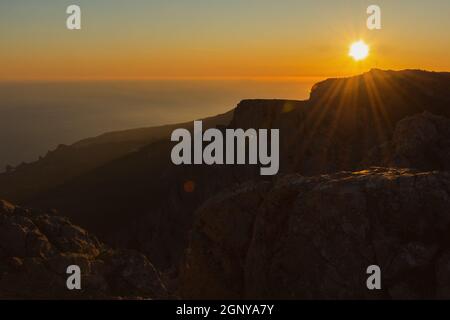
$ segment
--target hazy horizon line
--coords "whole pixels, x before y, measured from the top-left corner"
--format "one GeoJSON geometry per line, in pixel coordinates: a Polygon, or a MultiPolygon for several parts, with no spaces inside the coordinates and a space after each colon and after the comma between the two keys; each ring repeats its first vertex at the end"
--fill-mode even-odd
{"type": "Polygon", "coordinates": [[[421,70],[431,72],[446,73],[450,72],[450,70],[430,70],[418,68],[411,68],[393,69],[389,68],[385,69],[381,68],[370,68],[370,69],[354,73],[334,75],[307,75],[275,76],[271,75],[263,76],[159,76],[125,77],[103,76],[81,77],[48,77],[44,78],[38,77],[14,78],[0,78],[0,83],[5,83],[36,82],[45,82],[49,83],[62,82],[78,82],[121,81],[265,81],[269,82],[272,81],[276,82],[285,81],[300,81],[307,82],[321,80],[331,78],[340,78],[351,77],[363,74],[373,69],[388,71],[421,70]]]}
{"type": "Polygon", "coordinates": [[[303,82],[314,81],[320,79],[339,77],[352,76],[350,75],[339,76],[333,75],[314,75],[312,76],[174,76],[152,77],[65,77],[37,78],[10,78],[0,79],[0,83],[11,82],[86,82],[109,81],[269,81],[305,81],[303,82]]]}

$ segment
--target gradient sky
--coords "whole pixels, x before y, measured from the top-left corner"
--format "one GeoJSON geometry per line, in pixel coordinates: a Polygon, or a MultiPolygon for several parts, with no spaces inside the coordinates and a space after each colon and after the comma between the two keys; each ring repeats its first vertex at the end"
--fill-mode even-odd
{"type": "Polygon", "coordinates": [[[259,78],[320,77],[349,75],[374,67],[388,69],[418,68],[439,71],[450,71],[450,18],[450,0],[340,0],[122,0],[33,0],[0,0],[0,57],[1,65],[0,80],[46,79],[162,78],[259,78]],[[371,57],[358,65],[347,56],[350,42],[363,38],[371,47],[371,57]],[[66,6],[77,3],[82,9],[82,31],[70,31],[65,28],[66,6]],[[383,29],[379,31],[366,30],[366,9],[369,4],[381,5],[383,29]]]}

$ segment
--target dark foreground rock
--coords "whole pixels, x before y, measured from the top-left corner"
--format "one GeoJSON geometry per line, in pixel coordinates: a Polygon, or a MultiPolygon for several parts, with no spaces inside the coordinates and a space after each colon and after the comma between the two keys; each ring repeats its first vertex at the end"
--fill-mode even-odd
{"type": "Polygon", "coordinates": [[[73,224],[67,219],[53,213],[43,214],[15,206],[0,199],[0,299],[68,299],[95,298],[99,299],[120,298],[168,298],[166,289],[154,267],[144,255],[134,251],[121,251],[113,250],[102,244],[97,239],[81,228],[73,224]],[[66,284],[67,277],[66,270],[69,265],[77,265],[81,268],[82,278],[81,282],[82,290],[68,290],[66,284]]]}
{"type": "Polygon", "coordinates": [[[374,165],[390,167],[416,168],[422,170],[450,170],[450,119],[446,117],[438,116],[428,112],[424,112],[403,119],[397,124],[391,140],[378,147],[370,151],[364,165],[374,165]]]}
{"type": "Polygon", "coordinates": [[[186,298],[251,298],[322,299],[389,298],[396,299],[425,298],[450,298],[450,173],[436,172],[417,172],[405,169],[372,168],[358,172],[344,172],[307,178],[299,175],[287,175],[272,183],[248,183],[232,191],[222,193],[206,202],[197,212],[194,227],[181,274],[181,295],[186,298]],[[373,264],[381,266],[382,290],[369,291],[366,286],[366,268],[373,264]]]}

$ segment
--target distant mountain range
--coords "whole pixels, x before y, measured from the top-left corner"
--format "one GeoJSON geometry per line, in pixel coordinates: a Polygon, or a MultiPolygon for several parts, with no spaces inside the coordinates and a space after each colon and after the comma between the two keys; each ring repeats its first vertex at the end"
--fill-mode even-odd
{"type": "MultiPolygon", "coordinates": [[[[389,204],[396,205],[393,197],[409,196],[437,185],[446,197],[433,199],[433,193],[425,194],[422,200],[429,204],[425,209],[439,215],[448,214],[450,192],[447,172],[450,166],[450,73],[415,70],[389,71],[375,69],[354,77],[326,80],[313,86],[309,100],[301,101],[281,100],[243,100],[232,112],[204,120],[204,127],[235,128],[280,128],[280,174],[275,178],[260,177],[258,166],[243,165],[225,166],[174,166],[170,160],[170,151],[174,144],[169,139],[170,132],[177,127],[192,128],[192,123],[114,133],[82,141],[70,146],[62,146],[36,162],[21,166],[0,175],[0,197],[23,205],[45,210],[55,208],[74,222],[86,228],[113,247],[139,250],[147,255],[156,268],[172,275],[179,282],[179,292],[188,297],[204,297],[209,293],[211,297],[287,297],[287,289],[275,278],[264,284],[261,279],[267,279],[267,272],[278,274],[283,281],[293,281],[291,268],[299,266],[295,264],[255,274],[249,288],[241,279],[259,270],[247,267],[249,263],[274,263],[278,261],[263,255],[264,249],[254,248],[256,236],[269,246],[273,255],[277,253],[276,243],[289,234],[287,222],[276,219],[293,219],[292,213],[302,214],[295,201],[298,196],[309,207],[304,210],[314,213],[316,200],[304,194],[310,187],[318,190],[312,197],[322,197],[319,181],[342,181],[334,192],[346,192],[356,177],[347,172],[370,170],[358,176],[379,176],[373,197],[386,204],[382,214],[395,213],[389,204]],[[393,192],[383,195],[383,179],[388,183],[390,175],[401,185],[402,177],[420,176],[433,169],[438,173],[427,175],[442,182],[404,191],[390,184],[393,192]],[[280,228],[276,231],[257,227],[260,220],[251,214],[233,215],[242,210],[264,216],[269,211],[280,228]],[[293,174],[316,178],[297,185],[295,181],[277,182],[293,174]],[[204,252],[212,252],[216,267],[210,265],[204,252]],[[221,225],[227,230],[227,225],[234,227],[225,236],[220,232],[221,225]],[[394,169],[372,169],[373,167],[408,168],[412,171],[394,169]],[[286,188],[281,201],[276,188],[286,188]],[[224,266],[235,258],[238,265],[230,264],[231,271],[224,266]],[[205,273],[203,278],[195,278],[193,271],[205,273]],[[228,197],[230,190],[238,190],[236,195],[228,197]],[[224,288],[234,281],[237,287],[224,288]],[[208,199],[221,204],[217,208],[208,199]],[[227,275],[220,279],[214,273],[227,275]],[[229,208],[222,213],[219,207],[229,208]],[[278,217],[277,211],[286,212],[278,217]]],[[[308,296],[294,290],[291,297],[354,298],[362,295],[351,287],[342,294],[335,288],[324,289],[308,296]]],[[[388,234],[380,232],[381,242],[391,236],[401,239],[386,250],[397,250],[405,241],[428,242],[423,238],[433,233],[408,235],[397,229],[388,234]]],[[[335,201],[328,209],[343,213],[335,219],[346,219],[345,202],[335,201]]],[[[402,288],[397,295],[385,291],[386,297],[404,297],[408,294],[425,293],[402,288]]],[[[439,250],[450,250],[450,243],[439,241],[439,250]]],[[[410,210],[420,222],[421,209],[415,207],[410,210]]],[[[361,215],[368,215],[372,209],[357,207],[361,215]]],[[[354,216],[348,216],[353,229],[359,223],[354,216]]],[[[324,227],[322,238],[335,233],[324,227]]],[[[347,262],[339,260],[337,268],[344,270],[347,262]]],[[[315,239],[296,240],[291,245],[301,244],[315,239]]],[[[317,227],[322,221],[311,220],[307,222],[317,227]]],[[[286,247],[289,254],[294,254],[295,248],[286,247]]],[[[329,246],[326,250],[345,250],[329,246]]],[[[321,261],[318,257],[308,268],[321,261]]],[[[427,266],[436,261],[430,258],[427,266]]],[[[407,205],[408,201],[400,201],[401,205],[407,205]]],[[[345,273],[339,281],[347,279],[345,273]]]]}
{"type": "MultiPolygon", "coordinates": [[[[54,150],[48,152],[45,156],[34,162],[22,164],[1,175],[2,183],[0,194],[9,199],[20,201],[54,186],[59,185],[79,175],[99,167],[115,159],[136,151],[150,143],[168,138],[173,130],[177,128],[188,128],[192,125],[191,121],[179,124],[126,130],[106,133],[99,136],[82,140],[71,145],[60,145],[54,150]]],[[[232,117],[232,110],[230,112],[202,120],[206,127],[228,124],[232,117]]]]}

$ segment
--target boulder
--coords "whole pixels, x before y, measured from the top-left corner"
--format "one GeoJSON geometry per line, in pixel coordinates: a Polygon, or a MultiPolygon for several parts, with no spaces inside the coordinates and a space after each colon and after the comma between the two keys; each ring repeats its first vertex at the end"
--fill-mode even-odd
{"type": "Polygon", "coordinates": [[[450,298],[449,256],[450,244],[450,173],[438,172],[421,172],[405,169],[372,168],[362,171],[346,172],[310,177],[295,174],[282,176],[272,183],[249,183],[232,191],[222,193],[206,202],[196,213],[194,226],[181,272],[181,294],[184,298],[255,299],[371,299],[450,298]],[[381,268],[382,290],[367,290],[366,281],[369,276],[366,272],[369,265],[377,265],[381,268]]]}
{"type": "Polygon", "coordinates": [[[50,213],[42,213],[12,205],[6,201],[0,200],[0,299],[80,299],[139,298],[152,299],[169,297],[166,288],[161,279],[159,273],[148,259],[143,254],[133,251],[122,251],[114,250],[101,243],[85,230],[73,224],[66,218],[50,213]],[[66,270],[69,265],[78,265],[81,270],[81,290],[68,290],[66,284],[67,277],[66,270]]]}
{"type": "Polygon", "coordinates": [[[402,119],[396,126],[392,139],[388,142],[371,150],[363,163],[365,165],[379,165],[392,167],[413,168],[423,170],[450,170],[450,119],[442,116],[438,116],[428,112],[425,112],[402,119]]]}

